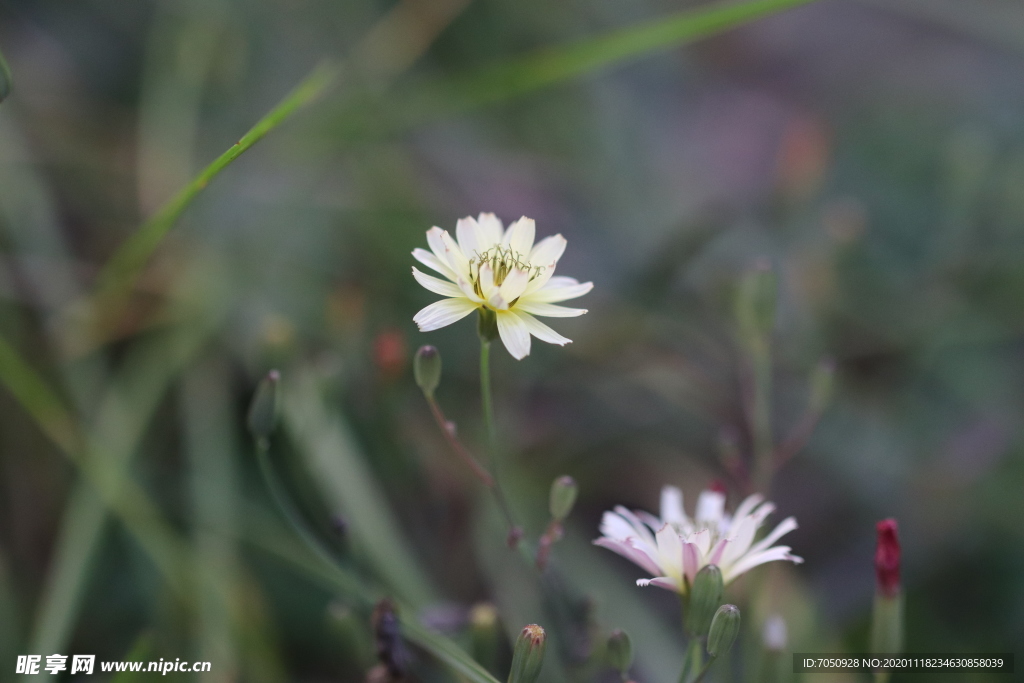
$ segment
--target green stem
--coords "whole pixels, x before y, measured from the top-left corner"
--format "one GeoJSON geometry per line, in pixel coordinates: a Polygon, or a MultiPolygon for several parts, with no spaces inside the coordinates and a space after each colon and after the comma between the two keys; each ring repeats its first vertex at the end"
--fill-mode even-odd
{"type": "Polygon", "coordinates": [[[693,679],[692,683],[700,683],[704,678],[713,663],[716,661],[716,657],[712,656],[707,661],[697,676],[693,679]]]}
{"type": "Polygon", "coordinates": [[[496,458],[496,435],[494,421],[490,367],[490,341],[481,340],[480,367],[481,398],[483,414],[487,435],[490,455],[493,465],[496,458]]]}

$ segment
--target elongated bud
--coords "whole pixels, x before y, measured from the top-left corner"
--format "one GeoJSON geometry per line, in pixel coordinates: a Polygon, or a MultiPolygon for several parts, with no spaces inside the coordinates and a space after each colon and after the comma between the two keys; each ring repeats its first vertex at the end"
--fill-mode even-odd
{"type": "Polygon", "coordinates": [[[764,260],[741,277],[735,305],[736,316],[741,338],[748,347],[757,348],[766,343],[774,328],[777,293],[777,278],[768,261],[764,260]]]}
{"type": "Polygon", "coordinates": [[[552,518],[559,521],[563,521],[570,514],[578,495],[578,487],[574,479],[569,476],[563,476],[554,480],[550,492],[549,510],[552,518]]]}
{"type": "Polygon", "coordinates": [[[875,558],[875,567],[878,593],[887,597],[894,597],[900,591],[900,546],[898,538],[898,529],[896,520],[891,518],[879,522],[876,526],[878,537],[875,558]]]}
{"type": "Polygon", "coordinates": [[[695,636],[702,636],[707,633],[718,608],[721,604],[724,588],[723,578],[720,569],[715,565],[706,565],[697,573],[692,586],[686,620],[687,631],[695,636]]]}
{"type": "Polygon", "coordinates": [[[426,345],[420,347],[415,354],[413,367],[415,380],[420,389],[430,398],[439,384],[441,376],[442,364],[439,352],[434,346],[426,345]]]}
{"type": "Polygon", "coordinates": [[[491,309],[481,308],[478,312],[478,334],[481,339],[486,342],[490,342],[499,338],[496,314],[491,309]]]}
{"type": "Polygon", "coordinates": [[[276,426],[278,415],[278,385],[281,377],[277,370],[271,370],[259,383],[249,408],[247,419],[247,424],[250,432],[258,440],[266,441],[273,432],[276,426]]]}
{"type": "Polygon", "coordinates": [[[878,541],[875,555],[876,589],[872,619],[871,651],[875,653],[894,654],[901,653],[903,648],[903,600],[901,592],[900,575],[901,554],[896,519],[887,519],[877,523],[878,541]]]}
{"type": "Polygon", "coordinates": [[[530,624],[523,629],[518,638],[515,645],[510,673],[508,679],[508,683],[534,683],[539,675],[543,661],[546,642],[546,635],[543,628],[535,624],[530,624]]]}
{"type": "Polygon", "coordinates": [[[12,78],[10,70],[4,58],[2,53],[0,53],[0,103],[10,94],[12,87],[12,78]]]}
{"type": "Polygon", "coordinates": [[[607,656],[608,662],[613,668],[619,672],[624,680],[628,677],[628,671],[632,665],[633,659],[633,651],[631,641],[627,633],[621,630],[617,629],[611,632],[607,644],[607,656]]]}
{"type": "Polygon", "coordinates": [[[715,614],[710,627],[707,645],[708,654],[713,657],[717,657],[726,654],[732,646],[739,632],[741,621],[740,610],[735,605],[727,604],[719,607],[715,614]]]}
{"type": "Polygon", "coordinates": [[[824,359],[817,364],[812,374],[810,384],[810,396],[809,403],[810,411],[816,414],[822,413],[831,399],[833,391],[835,371],[835,362],[831,359],[824,359]]]}

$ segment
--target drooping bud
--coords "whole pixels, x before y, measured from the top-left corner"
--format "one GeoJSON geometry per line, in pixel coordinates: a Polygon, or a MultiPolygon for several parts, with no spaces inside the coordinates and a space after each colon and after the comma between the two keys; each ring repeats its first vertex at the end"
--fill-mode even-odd
{"type": "Polygon", "coordinates": [[[271,370],[259,383],[249,408],[247,419],[247,423],[250,433],[259,441],[266,441],[273,432],[276,426],[278,415],[278,388],[280,377],[278,370],[271,370]]]}
{"type": "Polygon", "coordinates": [[[546,635],[543,628],[535,624],[530,624],[522,630],[515,644],[512,663],[507,683],[534,683],[538,677],[542,666],[546,642],[546,635]]]}
{"type": "Polygon", "coordinates": [[[631,641],[627,633],[619,629],[612,631],[607,642],[606,652],[609,665],[621,674],[624,681],[628,676],[628,671],[632,664],[633,658],[633,651],[631,641]]]}
{"type": "Polygon", "coordinates": [[[486,308],[481,308],[478,312],[478,336],[485,342],[491,342],[499,338],[499,334],[497,326],[497,318],[495,312],[486,308]]]}
{"type": "Polygon", "coordinates": [[[689,633],[695,636],[702,636],[706,634],[721,603],[724,587],[721,571],[716,565],[706,565],[697,574],[692,585],[686,617],[686,626],[689,633]]]}
{"type": "Polygon", "coordinates": [[[735,605],[727,604],[719,607],[715,614],[710,627],[707,645],[708,654],[712,657],[716,657],[726,654],[732,646],[739,632],[741,621],[740,610],[735,605]]]}
{"type": "Polygon", "coordinates": [[[2,53],[0,53],[0,103],[10,94],[12,87],[12,79],[10,70],[4,58],[2,53]]]}
{"type": "Polygon", "coordinates": [[[552,518],[559,521],[563,521],[570,513],[575,503],[578,493],[578,487],[574,479],[570,476],[563,476],[556,479],[553,483],[550,492],[549,510],[552,518]]]}
{"type": "Polygon", "coordinates": [[[439,384],[441,376],[442,364],[440,354],[436,347],[430,345],[420,346],[415,355],[413,368],[416,383],[426,396],[431,397],[439,384]]]}
{"type": "Polygon", "coordinates": [[[887,519],[877,523],[878,541],[875,555],[876,589],[872,619],[871,646],[872,653],[887,654],[897,654],[903,651],[903,603],[900,580],[900,547],[897,532],[897,524],[895,519],[887,519]]]}
{"type": "Polygon", "coordinates": [[[890,518],[877,523],[876,528],[878,536],[875,558],[875,567],[878,592],[887,597],[894,597],[900,591],[900,548],[897,523],[895,519],[890,518]]]}

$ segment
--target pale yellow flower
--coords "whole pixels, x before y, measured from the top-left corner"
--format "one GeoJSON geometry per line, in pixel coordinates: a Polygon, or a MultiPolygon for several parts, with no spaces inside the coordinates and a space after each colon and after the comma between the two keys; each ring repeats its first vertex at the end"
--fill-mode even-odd
{"type": "Polygon", "coordinates": [[[572,278],[554,275],[556,265],[566,246],[566,240],[560,235],[549,236],[535,244],[535,220],[523,217],[504,230],[501,222],[494,214],[483,213],[476,219],[469,217],[457,221],[456,240],[446,231],[434,226],[426,234],[430,251],[416,248],[412,254],[419,262],[442,275],[444,279],[428,275],[413,267],[413,275],[424,288],[447,297],[426,307],[413,318],[421,331],[430,331],[449,325],[477,310],[494,311],[499,336],[511,355],[519,360],[530,353],[531,335],[545,342],[561,345],[571,342],[534,317],[572,317],[584,314],[587,310],[554,305],[559,302],[582,296],[592,289],[592,282],[580,283],[572,278]]]}

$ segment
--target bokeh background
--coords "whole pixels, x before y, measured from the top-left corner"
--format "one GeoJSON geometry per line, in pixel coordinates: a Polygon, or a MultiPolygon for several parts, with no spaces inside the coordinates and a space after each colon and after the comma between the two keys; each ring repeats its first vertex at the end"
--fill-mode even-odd
{"type": "MultiPolygon", "coordinates": [[[[534,89],[509,78],[462,78],[482,67],[704,6],[699,2],[446,0],[438,2],[2,0],[0,45],[13,74],[14,91],[0,106],[0,326],[4,387],[0,392],[0,680],[12,679],[17,654],[92,653],[102,660],[177,658],[212,661],[204,681],[359,681],[374,662],[367,597],[334,589],[272,503],[257,471],[244,414],[258,379],[272,367],[282,370],[283,422],[271,448],[310,521],[337,546],[345,571],[404,599],[422,619],[473,649],[464,624],[471,605],[493,604],[509,634],[534,619],[560,634],[548,657],[547,680],[615,680],[589,657],[610,628],[627,628],[638,645],[637,681],[674,681],[681,651],[676,603],[669,593],[632,586],[641,570],[590,544],[602,511],[617,503],[655,511],[662,484],[682,486],[688,501],[716,479],[738,503],[753,439],[748,414],[750,362],[735,313],[739,282],[768,266],[778,279],[769,393],[773,439],[793,452],[770,484],[777,516],[796,515],[802,527],[787,538],[804,565],[766,567],[728,590],[742,604],[752,653],[767,615],[784,615],[792,651],[865,651],[873,592],[874,523],[889,516],[901,523],[909,651],[1007,652],[1024,641],[1024,433],[1024,6],[1003,0],[821,0],[691,44],[646,52],[534,89]],[[553,322],[574,343],[562,349],[538,343],[522,363],[496,348],[494,369],[503,472],[513,506],[532,539],[544,529],[549,482],[566,473],[579,481],[581,496],[544,583],[504,548],[501,522],[489,500],[448,451],[411,376],[411,355],[420,344],[436,344],[445,363],[438,399],[472,451],[484,449],[477,380],[478,344],[471,318],[429,335],[417,332],[411,316],[436,297],[414,284],[410,252],[429,229],[481,211],[536,218],[539,235],[562,233],[570,242],[558,272],[596,283],[584,317],[553,322]],[[216,176],[160,245],[119,314],[85,330],[75,315],[102,266],[121,242],[326,57],[344,65],[337,85],[216,176]],[[52,391],[11,392],[33,370],[52,391]],[[835,377],[826,402],[813,385],[830,361],[835,377]],[[77,468],[65,455],[85,443],[77,468]]],[[[420,680],[453,680],[420,651],[415,652],[420,680]]],[[[735,662],[735,680],[759,680],[757,661],[735,662]]],[[[928,675],[929,680],[990,680],[980,674],[928,675]]]]}

